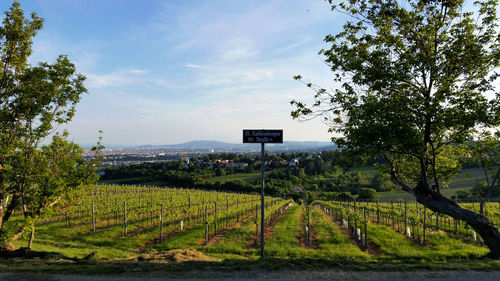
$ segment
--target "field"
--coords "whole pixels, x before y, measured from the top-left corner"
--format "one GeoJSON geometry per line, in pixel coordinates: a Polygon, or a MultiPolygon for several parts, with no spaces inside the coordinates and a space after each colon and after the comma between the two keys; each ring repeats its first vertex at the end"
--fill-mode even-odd
{"type": "MultiPolygon", "coordinates": [[[[443,195],[449,198],[457,192],[458,190],[469,191],[471,190],[473,186],[480,182],[485,181],[483,171],[479,168],[468,168],[462,170],[460,174],[453,178],[452,179],[448,187],[442,189],[441,192],[443,195]]],[[[386,192],[379,192],[379,198],[385,200],[395,200],[399,199],[406,200],[414,200],[412,195],[399,189],[398,190],[386,192]]],[[[365,168],[361,170],[361,171],[364,176],[371,179],[372,175],[375,171],[375,169],[365,168]]]]}
{"type": "MultiPolygon", "coordinates": [[[[227,182],[228,181],[241,180],[252,184],[256,184],[260,179],[261,173],[262,172],[258,171],[257,172],[247,173],[239,173],[231,174],[223,176],[213,177],[208,179],[207,182],[212,183],[218,182],[223,183],[227,182]]],[[[266,172],[267,175],[270,172],[266,172]]]]}
{"type": "MultiPolygon", "coordinates": [[[[141,262],[166,265],[186,261],[202,263],[203,266],[218,266],[236,268],[251,268],[255,266],[282,267],[292,263],[299,267],[320,266],[339,266],[358,269],[396,269],[400,267],[437,269],[447,268],[484,269],[499,268],[500,261],[485,258],[488,252],[478,236],[464,223],[430,211],[424,212],[422,206],[410,202],[405,205],[401,202],[391,204],[326,202],[316,201],[308,206],[279,198],[266,197],[265,226],[265,260],[260,260],[260,197],[256,195],[212,191],[134,186],[101,185],[92,187],[74,199],[74,203],[64,206],[38,223],[32,251],[43,253],[54,253],[57,259],[80,263],[84,262],[101,263],[120,267],[125,262],[141,262]]],[[[491,202],[487,207],[487,216],[496,224],[500,224],[500,204],[491,202]]],[[[27,246],[28,235],[15,242],[16,247],[27,246]]],[[[464,207],[478,209],[477,205],[468,204],[464,207]]],[[[18,261],[17,267],[21,270],[23,263],[18,261]]],[[[0,270],[10,263],[5,263],[0,270]]]]}

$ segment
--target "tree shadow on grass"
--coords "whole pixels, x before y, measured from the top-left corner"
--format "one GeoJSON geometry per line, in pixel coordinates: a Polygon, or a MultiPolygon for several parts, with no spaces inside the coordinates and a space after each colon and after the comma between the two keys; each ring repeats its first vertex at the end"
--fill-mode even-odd
{"type": "Polygon", "coordinates": [[[97,275],[122,274],[133,275],[148,272],[171,272],[175,278],[175,272],[182,272],[217,271],[263,270],[267,271],[282,270],[296,270],[311,271],[332,270],[355,271],[394,271],[441,270],[498,270],[500,266],[500,260],[485,258],[463,261],[434,262],[397,260],[371,261],[362,261],[342,259],[333,260],[325,259],[299,258],[280,258],[268,257],[261,259],[228,259],[221,261],[204,261],[162,262],[137,258],[131,259],[94,259],[93,254],[80,259],[67,257],[58,253],[38,252],[21,249],[8,253],[0,252],[0,272],[47,273],[97,275]]]}

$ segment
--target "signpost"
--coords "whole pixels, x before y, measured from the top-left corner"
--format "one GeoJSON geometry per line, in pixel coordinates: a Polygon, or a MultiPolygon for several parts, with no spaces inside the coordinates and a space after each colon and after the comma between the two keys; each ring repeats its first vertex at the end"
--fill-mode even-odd
{"type": "Polygon", "coordinates": [[[265,161],[265,143],[283,143],[283,130],[271,130],[263,129],[259,130],[249,129],[243,129],[243,143],[261,143],[261,257],[264,258],[264,189],[265,183],[264,184],[265,161]]]}

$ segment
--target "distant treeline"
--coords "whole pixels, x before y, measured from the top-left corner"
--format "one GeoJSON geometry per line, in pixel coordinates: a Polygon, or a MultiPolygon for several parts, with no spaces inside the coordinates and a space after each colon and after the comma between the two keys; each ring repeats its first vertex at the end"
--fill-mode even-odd
{"type": "MultiPolygon", "coordinates": [[[[388,179],[372,172],[370,176],[358,171],[348,171],[344,169],[351,165],[339,151],[325,151],[320,153],[292,153],[266,154],[266,194],[278,196],[307,197],[313,197],[319,192],[330,199],[340,198],[351,199],[353,194],[363,194],[363,190],[370,188],[376,191],[383,191],[395,188],[388,179]]],[[[174,161],[158,163],[145,163],[125,166],[105,168],[100,180],[119,180],[123,183],[132,184],[143,184],[149,182],[161,183],[167,186],[222,190],[242,192],[260,192],[260,180],[256,176],[260,170],[260,157],[256,156],[224,153],[222,154],[210,154],[202,157],[192,158],[183,162],[179,161],[174,161]],[[239,179],[231,179],[232,174],[244,175],[239,179]],[[248,173],[248,177],[243,176],[248,173]]],[[[365,190],[364,194],[369,194],[365,190]]]]}

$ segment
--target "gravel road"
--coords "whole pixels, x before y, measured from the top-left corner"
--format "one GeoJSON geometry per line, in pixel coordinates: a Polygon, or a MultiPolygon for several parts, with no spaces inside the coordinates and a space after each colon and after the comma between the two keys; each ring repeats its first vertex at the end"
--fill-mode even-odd
{"type": "Polygon", "coordinates": [[[500,271],[491,272],[469,271],[446,271],[442,272],[430,271],[408,272],[359,272],[332,270],[310,271],[278,270],[274,271],[253,270],[251,271],[233,271],[227,272],[205,271],[173,272],[153,272],[147,273],[142,276],[98,276],[76,275],[40,275],[12,273],[0,273],[0,281],[61,281],[65,280],[72,281],[152,281],[168,280],[175,281],[197,280],[201,281],[214,280],[235,280],[242,281],[265,280],[362,280],[366,281],[377,280],[394,280],[415,281],[419,280],[440,281],[462,281],[477,280],[500,281],[500,271]]]}

